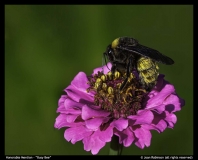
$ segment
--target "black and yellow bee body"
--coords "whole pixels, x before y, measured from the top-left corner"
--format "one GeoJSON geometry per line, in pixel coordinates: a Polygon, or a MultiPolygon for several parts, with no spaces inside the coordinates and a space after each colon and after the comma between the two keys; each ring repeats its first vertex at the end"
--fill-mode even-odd
{"type": "Polygon", "coordinates": [[[111,63],[112,63],[112,67],[111,70],[114,74],[115,71],[124,72],[126,72],[127,76],[127,77],[121,86],[120,89],[121,90],[123,89],[127,82],[127,80],[133,70],[135,70],[139,73],[139,77],[143,87],[148,90],[150,90],[155,86],[157,78],[159,74],[159,68],[157,64],[157,62],[162,63],[168,65],[174,64],[174,61],[170,58],[162,54],[158,51],[148,47],[141,45],[136,39],[128,37],[121,37],[116,39],[109,45],[108,45],[106,50],[104,54],[106,60],[106,56],[111,63]]]}
{"type": "Polygon", "coordinates": [[[151,89],[156,83],[157,78],[159,74],[159,68],[157,63],[151,59],[146,57],[140,57],[142,58],[138,59],[137,64],[137,71],[139,71],[139,77],[142,84],[144,88],[146,88],[151,89]]]}

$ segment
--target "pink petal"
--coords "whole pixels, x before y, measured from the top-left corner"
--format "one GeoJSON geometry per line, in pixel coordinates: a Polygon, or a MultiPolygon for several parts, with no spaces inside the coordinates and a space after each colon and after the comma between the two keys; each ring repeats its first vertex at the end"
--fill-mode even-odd
{"type": "Polygon", "coordinates": [[[114,135],[115,135],[119,137],[119,143],[122,144],[125,138],[126,140],[127,136],[127,135],[120,131],[116,130],[114,131],[114,135]]]}
{"type": "Polygon", "coordinates": [[[153,107],[153,109],[151,110],[153,110],[159,114],[160,114],[165,111],[165,106],[167,105],[162,104],[160,105],[159,105],[155,107],[153,107]]]}
{"type": "Polygon", "coordinates": [[[82,104],[80,103],[78,103],[74,101],[69,98],[66,99],[60,103],[59,104],[59,108],[58,106],[57,112],[68,114],[73,114],[77,115],[81,114],[80,106],[82,106],[82,104]]]}
{"type": "Polygon", "coordinates": [[[67,98],[64,102],[65,109],[71,109],[72,108],[77,109],[81,109],[84,104],[85,103],[80,103],[73,100],[69,98],[67,98]]]}
{"type": "Polygon", "coordinates": [[[161,113],[166,110],[167,111],[170,113],[178,111],[180,111],[183,106],[185,105],[185,101],[177,96],[176,94],[172,94],[168,96],[164,99],[163,104],[157,106],[153,108],[154,110],[160,114],[161,113]]]}
{"type": "Polygon", "coordinates": [[[93,93],[89,92],[87,92],[87,88],[89,88],[88,81],[86,74],[83,72],[79,72],[74,78],[71,83],[72,84],[68,86],[65,90],[65,91],[69,97],[73,99],[74,101],[78,102],[83,101],[83,102],[87,100],[87,101],[91,101],[92,102],[94,98],[94,97],[93,93]]]}
{"type": "Polygon", "coordinates": [[[163,104],[164,104],[167,106],[165,107],[167,111],[171,112],[175,112],[181,110],[181,105],[182,105],[178,96],[173,94],[169,95],[164,101],[163,104]]]}
{"type": "Polygon", "coordinates": [[[133,142],[135,139],[133,132],[129,129],[131,128],[128,128],[126,129],[121,132],[117,130],[113,133],[119,137],[119,143],[122,144],[122,142],[125,147],[129,147],[133,142]]]}
{"type": "Polygon", "coordinates": [[[153,129],[157,130],[159,133],[164,131],[167,127],[167,123],[162,119],[160,120],[159,121],[159,122],[155,124],[156,123],[151,124],[155,127],[153,129]]]}
{"type": "Polygon", "coordinates": [[[81,126],[76,127],[72,128],[70,128],[66,129],[65,133],[64,134],[65,139],[68,141],[72,140],[71,141],[71,143],[74,144],[78,141],[79,141],[91,135],[92,133],[93,132],[89,130],[85,127],[81,125],[81,126]]]}
{"type": "Polygon", "coordinates": [[[80,115],[81,114],[81,110],[73,109],[68,109],[64,111],[61,111],[61,113],[70,114],[76,115],[80,115]]]}
{"type": "Polygon", "coordinates": [[[152,124],[155,128],[155,130],[159,131],[157,132],[162,132],[167,128],[167,124],[164,120],[166,116],[165,112],[163,112],[160,114],[159,114],[155,112],[153,112],[155,118],[153,119],[152,124]]]}
{"type": "Polygon", "coordinates": [[[59,105],[56,111],[58,114],[58,112],[61,113],[65,113],[66,111],[64,104],[60,104],[62,105],[59,105]]]}
{"type": "Polygon", "coordinates": [[[93,75],[98,73],[98,71],[102,72],[103,70],[104,74],[107,74],[110,70],[112,66],[113,65],[109,62],[108,64],[107,62],[107,66],[105,65],[102,67],[101,67],[94,69],[93,74],[93,75]],[[108,69],[107,67],[108,65],[108,69]]]}
{"type": "Polygon", "coordinates": [[[69,97],[66,95],[62,95],[60,99],[58,101],[58,106],[64,105],[65,100],[69,97]]]}
{"type": "Polygon", "coordinates": [[[153,120],[154,116],[152,112],[148,110],[146,112],[145,110],[143,111],[138,112],[138,114],[137,115],[133,115],[126,117],[133,120],[135,120],[134,124],[132,125],[141,124],[151,124],[152,120],[153,120]]]}
{"type": "Polygon", "coordinates": [[[147,101],[147,104],[146,109],[152,108],[162,104],[165,99],[166,98],[172,93],[175,91],[174,86],[169,84],[166,84],[166,85],[158,94],[147,101]]]}
{"type": "Polygon", "coordinates": [[[77,89],[79,91],[86,94],[91,95],[90,93],[87,93],[86,89],[90,87],[87,83],[88,81],[87,75],[83,72],[79,72],[74,78],[71,83],[71,85],[77,89]]]}
{"type": "Polygon", "coordinates": [[[70,126],[70,122],[69,124],[66,120],[66,115],[65,114],[61,114],[56,118],[55,122],[54,127],[59,129],[63,127],[67,127],[70,126]]]}
{"type": "Polygon", "coordinates": [[[82,92],[75,88],[71,85],[69,86],[65,89],[65,91],[69,97],[73,99],[74,101],[79,102],[83,102],[83,100],[85,104],[87,102],[85,101],[92,102],[93,102],[94,98],[93,95],[88,94],[90,93],[86,93],[86,88],[85,90],[84,88],[85,91],[83,92],[82,92]]]}
{"type": "Polygon", "coordinates": [[[54,127],[59,129],[63,127],[76,127],[80,126],[84,124],[84,122],[81,122],[71,123],[67,121],[67,116],[69,115],[64,114],[60,114],[56,119],[54,126],[54,127]]]}
{"type": "Polygon", "coordinates": [[[128,129],[124,130],[124,132],[127,136],[127,138],[123,140],[123,144],[125,147],[129,147],[133,142],[135,140],[134,133],[129,129],[131,128],[126,128],[128,129]]]}
{"type": "Polygon", "coordinates": [[[66,117],[66,121],[69,123],[74,122],[79,115],[67,115],[66,117]]]}
{"type": "Polygon", "coordinates": [[[65,103],[65,100],[69,97],[66,95],[62,95],[60,99],[58,101],[58,107],[56,111],[57,112],[64,112],[65,110],[64,101],[65,103]]]}
{"type": "Polygon", "coordinates": [[[145,124],[143,125],[145,129],[150,130],[156,130],[159,134],[161,131],[157,128],[156,127],[156,126],[152,124],[147,125],[149,124],[145,124]]]}
{"type": "Polygon", "coordinates": [[[89,151],[91,150],[91,152],[94,156],[95,155],[99,152],[99,150],[105,146],[106,142],[101,141],[99,138],[100,137],[95,137],[95,135],[94,137],[95,131],[92,135],[83,139],[84,149],[84,150],[89,151]]]}
{"type": "Polygon", "coordinates": [[[83,139],[84,147],[84,148],[86,151],[90,151],[91,149],[92,154],[97,154],[101,148],[105,146],[106,142],[110,142],[113,135],[113,128],[109,126],[105,129],[103,127],[102,131],[101,129],[96,130],[98,131],[92,132],[94,133],[90,136],[83,139]]]}
{"type": "Polygon", "coordinates": [[[97,130],[101,125],[101,124],[106,123],[109,119],[110,118],[106,118],[100,117],[99,118],[95,117],[97,118],[93,118],[85,121],[86,127],[89,129],[93,130],[97,130]]]}
{"type": "Polygon", "coordinates": [[[120,119],[115,120],[112,122],[111,122],[110,126],[115,127],[117,130],[122,131],[122,130],[127,128],[128,124],[128,120],[123,118],[118,118],[120,119]]]}
{"type": "Polygon", "coordinates": [[[166,111],[166,116],[165,120],[168,124],[168,125],[169,128],[173,128],[175,123],[177,122],[177,118],[175,114],[170,114],[167,112],[166,111]]]}
{"type": "Polygon", "coordinates": [[[111,114],[109,113],[111,112],[104,111],[100,109],[94,109],[90,107],[89,107],[86,105],[85,104],[82,108],[82,119],[85,120],[92,118],[99,117],[106,117],[111,114]]]}
{"type": "Polygon", "coordinates": [[[148,146],[146,147],[150,146],[151,138],[152,136],[149,130],[145,129],[142,125],[141,128],[136,128],[134,131],[136,138],[137,136],[137,141],[135,142],[136,146],[137,146],[142,149],[145,147],[143,146],[148,146]]]}
{"type": "Polygon", "coordinates": [[[99,130],[98,131],[99,139],[104,142],[110,142],[113,135],[113,127],[109,126],[105,129],[99,130]]]}

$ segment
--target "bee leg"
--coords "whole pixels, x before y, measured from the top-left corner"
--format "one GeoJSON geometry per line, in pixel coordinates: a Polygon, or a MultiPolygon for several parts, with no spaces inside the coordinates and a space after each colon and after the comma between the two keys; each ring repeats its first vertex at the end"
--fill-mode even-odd
{"type": "Polygon", "coordinates": [[[131,68],[132,62],[132,56],[131,58],[130,56],[129,61],[127,65],[127,70],[126,75],[127,77],[126,78],[120,87],[120,90],[122,90],[125,86],[128,80],[128,78],[130,75],[131,68]]]}
{"type": "Polygon", "coordinates": [[[120,87],[120,91],[124,88],[128,80],[128,76],[124,81],[120,87]]]}
{"type": "Polygon", "coordinates": [[[133,57],[130,57],[129,60],[129,62],[127,66],[127,77],[130,77],[130,71],[131,73],[133,68],[135,67],[132,66],[133,64],[132,60],[133,62],[133,57]]]}
{"type": "MultiPolygon", "coordinates": [[[[104,64],[104,60],[105,62],[106,67],[110,70],[107,64],[107,55],[105,51],[103,54],[102,63],[102,67],[104,64]]],[[[103,72],[104,72],[104,71],[103,70],[103,72]]]]}
{"type": "Polygon", "coordinates": [[[116,70],[116,68],[117,68],[115,63],[112,63],[112,67],[111,70],[112,74],[114,74],[116,70]]]}

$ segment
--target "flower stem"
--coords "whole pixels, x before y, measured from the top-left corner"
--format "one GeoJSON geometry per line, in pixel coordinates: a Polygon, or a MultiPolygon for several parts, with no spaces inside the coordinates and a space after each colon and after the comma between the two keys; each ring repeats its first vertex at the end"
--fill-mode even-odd
{"type": "Polygon", "coordinates": [[[113,135],[112,139],[110,143],[110,146],[109,155],[121,155],[123,146],[122,144],[119,144],[119,137],[114,135],[113,135]]]}

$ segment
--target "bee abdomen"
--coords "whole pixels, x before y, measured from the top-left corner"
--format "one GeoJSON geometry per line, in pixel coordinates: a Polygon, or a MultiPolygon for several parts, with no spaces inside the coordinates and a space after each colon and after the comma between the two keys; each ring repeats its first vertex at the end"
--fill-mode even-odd
{"type": "Polygon", "coordinates": [[[158,70],[159,68],[156,62],[155,63],[152,59],[144,57],[141,57],[137,62],[137,69],[139,73],[139,77],[142,84],[146,89],[152,89],[156,83],[157,78],[159,74],[158,70]]]}

